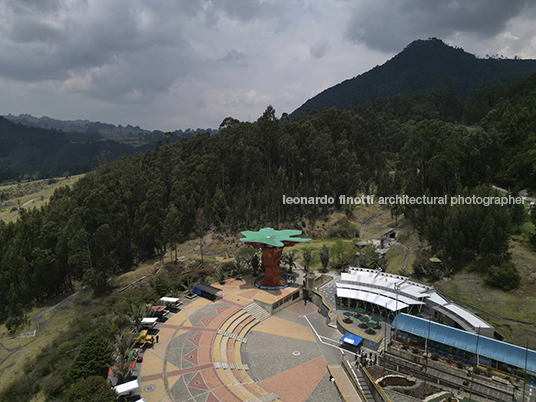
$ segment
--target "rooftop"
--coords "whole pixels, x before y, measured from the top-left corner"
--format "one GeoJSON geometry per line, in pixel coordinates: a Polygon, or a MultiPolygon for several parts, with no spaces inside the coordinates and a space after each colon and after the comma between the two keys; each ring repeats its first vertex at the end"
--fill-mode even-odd
{"type": "Polygon", "coordinates": [[[536,373],[536,352],[532,350],[523,348],[494,339],[461,330],[417,317],[402,313],[397,316],[393,322],[392,326],[400,330],[473,353],[477,350],[478,344],[478,355],[499,361],[520,368],[525,368],[525,363],[529,372],[536,373]]]}

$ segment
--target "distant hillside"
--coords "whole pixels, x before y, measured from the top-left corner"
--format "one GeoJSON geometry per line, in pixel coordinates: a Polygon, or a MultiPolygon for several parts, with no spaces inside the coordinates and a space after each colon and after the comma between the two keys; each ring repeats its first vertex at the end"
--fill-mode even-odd
{"type": "Polygon", "coordinates": [[[62,120],[51,118],[47,116],[39,117],[35,117],[29,114],[21,114],[17,116],[9,114],[4,116],[8,120],[28,126],[44,128],[50,128],[60,130],[66,132],[91,133],[98,133],[105,137],[114,137],[118,138],[126,136],[143,136],[152,132],[151,131],[142,129],[138,126],[134,126],[128,125],[124,127],[120,125],[116,126],[112,124],[98,122],[94,122],[87,120],[62,120]]]}
{"type": "MultiPolygon", "coordinates": [[[[138,137],[142,142],[149,143],[153,143],[160,139],[165,139],[164,132],[157,130],[152,131],[143,129],[138,126],[133,126],[129,124],[125,126],[91,121],[87,120],[64,120],[54,119],[46,116],[40,117],[35,117],[29,114],[21,114],[17,116],[9,114],[3,116],[7,120],[27,126],[59,130],[67,133],[68,137],[74,141],[85,141],[89,139],[94,140],[101,138],[112,138],[120,140],[126,138],[131,138],[138,137]]],[[[210,128],[206,129],[199,129],[194,130],[190,128],[186,130],[177,130],[173,131],[175,141],[183,137],[191,138],[200,132],[211,132],[212,135],[218,132],[210,128]]]]}
{"type": "Polygon", "coordinates": [[[217,134],[217,130],[208,129],[186,130],[175,130],[171,138],[166,138],[164,132],[158,130],[150,131],[127,125],[126,127],[86,120],[63,121],[46,117],[36,118],[26,113],[18,116],[8,115],[0,118],[0,182],[26,176],[41,178],[52,176],[60,176],[67,172],[74,174],[84,173],[97,165],[102,151],[106,152],[110,162],[122,156],[138,152],[142,153],[155,147],[157,141],[170,142],[180,141],[184,137],[190,139],[200,132],[208,132],[212,135],[217,134]]]}
{"type": "Polygon", "coordinates": [[[356,77],[342,82],[326,90],[307,101],[290,115],[291,120],[295,118],[302,112],[307,113],[313,109],[320,110],[331,105],[339,108],[350,107],[355,104],[357,98],[358,103],[363,103],[375,96],[381,97],[427,93],[448,90],[452,90],[464,101],[468,99],[472,91],[484,84],[494,85],[513,82],[525,78],[536,71],[536,60],[489,58],[481,59],[461,49],[449,46],[439,39],[433,38],[426,40],[418,40],[411,43],[401,52],[384,64],[356,77]]]}
{"type": "Polygon", "coordinates": [[[64,132],[53,129],[45,129],[25,126],[21,124],[16,124],[0,116],[0,182],[26,175],[37,177],[60,176],[69,171],[72,174],[85,172],[97,165],[101,152],[110,152],[109,159],[114,160],[125,154],[133,154],[140,149],[111,140],[73,143],[64,132]]]}

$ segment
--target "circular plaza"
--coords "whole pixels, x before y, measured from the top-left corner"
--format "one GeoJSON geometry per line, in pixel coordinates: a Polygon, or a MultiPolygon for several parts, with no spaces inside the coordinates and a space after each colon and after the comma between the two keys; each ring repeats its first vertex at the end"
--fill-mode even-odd
{"type": "Polygon", "coordinates": [[[212,284],[220,290],[215,301],[198,297],[192,300],[186,300],[179,311],[167,317],[166,321],[158,325],[158,343],[144,352],[139,378],[142,399],[147,402],[288,401],[322,402],[328,400],[335,401],[342,400],[337,386],[331,380],[330,365],[340,364],[341,355],[338,348],[321,341],[321,337],[337,339],[338,330],[325,326],[325,321],[314,304],[301,301],[281,309],[273,315],[266,313],[257,303],[272,303],[285,300],[294,292],[299,291],[296,287],[267,291],[255,287],[253,279],[227,280],[224,285],[212,284]]]}

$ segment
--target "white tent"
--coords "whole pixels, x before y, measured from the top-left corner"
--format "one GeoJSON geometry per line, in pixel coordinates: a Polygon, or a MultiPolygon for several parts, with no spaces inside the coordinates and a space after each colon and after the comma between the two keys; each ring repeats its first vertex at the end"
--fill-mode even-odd
{"type": "Polygon", "coordinates": [[[161,296],[160,301],[163,301],[165,303],[178,303],[180,300],[180,298],[170,297],[162,297],[161,296]]]}
{"type": "Polygon", "coordinates": [[[152,325],[156,323],[158,319],[158,317],[144,317],[141,322],[142,325],[152,325]]]}
{"type": "Polygon", "coordinates": [[[115,386],[114,389],[120,397],[121,396],[127,394],[138,388],[139,388],[139,384],[138,380],[134,380],[115,386]]]}

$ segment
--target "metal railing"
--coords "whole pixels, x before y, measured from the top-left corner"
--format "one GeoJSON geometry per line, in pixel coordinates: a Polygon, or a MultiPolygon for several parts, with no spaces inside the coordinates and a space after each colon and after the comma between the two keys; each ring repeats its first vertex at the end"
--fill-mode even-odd
{"type": "Polygon", "coordinates": [[[377,392],[381,395],[382,399],[386,402],[391,402],[390,398],[387,395],[381,386],[375,381],[372,378],[368,372],[360,363],[360,365],[363,369],[361,370],[370,382],[375,388],[377,392]]]}
{"type": "Polygon", "coordinates": [[[344,367],[349,374],[349,375],[352,380],[353,384],[362,400],[365,402],[375,402],[373,401],[369,401],[365,396],[357,379],[357,377],[350,364],[347,360],[344,363],[344,367]]]}

